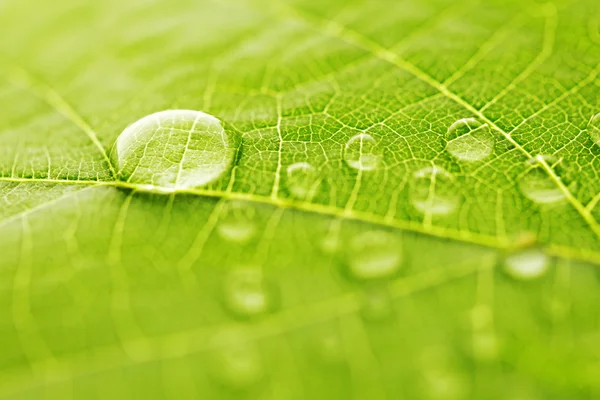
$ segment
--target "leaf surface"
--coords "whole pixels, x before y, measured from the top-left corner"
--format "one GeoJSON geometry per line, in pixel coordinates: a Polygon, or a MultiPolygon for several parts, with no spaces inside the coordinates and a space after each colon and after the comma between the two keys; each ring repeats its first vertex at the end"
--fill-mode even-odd
{"type": "MultiPolygon", "coordinates": [[[[220,2],[176,1],[35,2],[29,0],[0,3],[1,60],[0,100],[0,398],[329,398],[500,399],[597,398],[600,394],[598,303],[600,148],[593,140],[591,119],[600,112],[600,15],[593,1],[377,1],[220,2]],[[226,132],[242,142],[235,163],[225,176],[207,186],[169,194],[148,192],[142,184],[120,181],[109,157],[114,141],[127,126],[145,116],[166,109],[198,109],[220,119],[226,132]],[[505,267],[521,253],[549,263],[541,276],[528,280],[512,277],[505,267]],[[485,138],[471,129],[484,125],[485,138]],[[467,141],[451,141],[466,131],[467,141]]],[[[180,147],[164,157],[184,158],[180,147]]]]}

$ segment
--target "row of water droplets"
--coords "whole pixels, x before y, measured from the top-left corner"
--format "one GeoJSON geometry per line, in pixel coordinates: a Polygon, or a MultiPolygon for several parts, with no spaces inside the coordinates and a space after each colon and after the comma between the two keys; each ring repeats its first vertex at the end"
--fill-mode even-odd
{"type": "MultiPolygon", "coordinates": [[[[241,141],[238,135],[227,133],[218,119],[204,112],[187,110],[168,110],[146,116],[126,128],[118,138],[111,153],[111,159],[115,165],[120,179],[149,190],[164,192],[183,191],[212,184],[222,178],[234,166],[241,141]]],[[[435,215],[449,214],[457,208],[460,199],[453,175],[445,169],[435,164],[413,172],[410,189],[410,203],[421,213],[435,215]]],[[[467,164],[480,162],[493,155],[496,138],[489,125],[474,118],[462,118],[450,125],[445,138],[445,150],[458,161],[467,164]]],[[[544,204],[555,203],[564,200],[564,194],[543,168],[552,168],[557,176],[561,175],[560,159],[547,155],[539,155],[527,161],[526,172],[519,178],[519,187],[524,196],[535,203],[544,204]]],[[[343,148],[343,159],[350,168],[366,173],[379,169],[383,160],[383,149],[374,137],[366,133],[360,133],[350,138],[343,148]]],[[[285,180],[287,190],[292,197],[311,200],[318,192],[323,178],[319,170],[307,161],[301,161],[287,166],[285,180]]],[[[590,120],[588,132],[593,141],[600,146],[600,113],[590,120]]]]}
{"type": "MultiPolygon", "coordinates": [[[[350,282],[360,285],[359,296],[360,314],[364,320],[373,323],[383,323],[394,320],[394,299],[388,287],[396,278],[406,275],[410,262],[409,248],[405,244],[402,234],[381,230],[371,230],[356,233],[343,242],[339,241],[335,249],[328,247],[323,251],[332,252],[341,257],[342,275],[350,282]]],[[[227,273],[223,283],[224,305],[233,316],[246,320],[256,319],[277,310],[280,304],[280,292],[277,284],[271,280],[262,269],[254,267],[235,268],[227,273]]],[[[263,378],[264,368],[259,353],[254,345],[245,342],[239,343],[233,340],[220,348],[215,359],[218,366],[219,379],[225,379],[230,383],[241,386],[247,386],[263,378]]],[[[549,272],[551,265],[551,258],[539,248],[532,247],[505,255],[502,259],[502,269],[507,276],[513,279],[523,281],[531,281],[541,278],[549,272]]],[[[254,226],[255,213],[244,211],[253,208],[238,202],[230,202],[227,207],[222,223],[218,224],[217,231],[224,240],[235,242],[247,242],[254,236],[256,229],[231,230],[230,212],[237,214],[236,221],[242,215],[246,227],[254,226]]],[[[335,336],[322,337],[317,343],[326,361],[345,356],[338,354],[339,338],[335,336]]]]}
{"type": "MultiPolygon", "coordinates": [[[[131,125],[119,136],[111,154],[121,179],[159,191],[172,192],[208,185],[220,179],[234,164],[240,141],[236,136],[227,133],[217,118],[201,112],[185,110],[170,110],[149,115],[131,125]]],[[[406,264],[402,236],[381,230],[358,233],[353,237],[343,251],[344,276],[351,280],[370,285],[363,292],[362,316],[370,320],[382,320],[393,314],[392,300],[385,283],[401,275],[406,264]]],[[[268,279],[260,268],[242,267],[229,272],[223,282],[224,305],[231,314],[244,319],[256,318],[277,309],[279,302],[278,286],[268,279]]],[[[414,172],[411,187],[411,203],[419,212],[437,215],[447,214],[456,209],[459,201],[452,174],[439,166],[432,165],[414,172]]],[[[446,151],[459,161],[469,163],[481,162],[494,152],[495,138],[488,125],[473,118],[457,120],[448,129],[446,140],[446,151]]],[[[220,377],[231,383],[243,386],[256,382],[263,374],[260,357],[255,348],[235,338],[225,335],[217,340],[224,342],[214,361],[220,377]]],[[[255,209],[242,202],[228,202],[217,226],[217,231],[224,240],[239,243],[246,243],[256,235],[255,209]]],[[[528,162],[529,169],[520,181],[520,187],[525,196],[538,203],[550,203],[562,199],[562,194],[539,166],[545,163],[555,169],[558,161],[550,157],[539,157],[528,162]]],[[[377,170],[382,163],[383,153],[377,141],[370,134],[362,133],[350,138],[344,148],[343,159],[350,168],[365,172],[377,170]]],[[[542,250],[530,249],[507,256],[504,260],[504,271],[515,279],[530,280],[544,275],[549,268],[549,258],[542,250]]],[[[318,192],[322,179],[318,170],[310,163],[302,161],[286,166],[286,184],[290,195],[300,199],[310,199],[318,192]]],[[[600,114],[591,120],[590,135],[600,146],[600,114]]]]}

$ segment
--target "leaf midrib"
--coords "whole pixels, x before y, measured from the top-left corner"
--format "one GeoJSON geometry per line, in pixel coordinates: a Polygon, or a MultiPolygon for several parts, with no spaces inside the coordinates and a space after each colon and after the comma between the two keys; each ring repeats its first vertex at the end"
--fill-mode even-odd
{"type": "MultiPolygon", "coordinates": [[[[195,189],[179,190],[174,194],[185,195],[192,195],[219,199],[244,201],[282,208],[288,208],[343,220],[354,221],[431,236],[442,239],[488,247],[504,251],[514,251],[528,245],[523,243],[517,238],[502,237],[482,234],[469,231],[454,229],[432,225],[425,226],[421,223],[396,219],[392,217],[321,204],[304,202],[285,198],[243,193],[232,191],[230,186],[227,190],[195,189]]],[[[160,188],[154,192],[146,185],[117,181],[78,180],[36,178],[20,178],[0,177],[0,182],[27,184],[39,183],[83,186],[89,189],[104,187],[109,187],[132,190],[135,192],[160,193],[160,188]]],[[[575,249],[570,247],[550,244],[544,250],[551,256],[560,258],[577,260],[600,264],[600,252],[575,249]]],[[[26,210],[20,213],[11,215],[5,221],[0,220],[0,227],[21,217],[44,208],[49,204],[54,204],[65,198],[79,194],[82,191],[75,191],[38,205],[34,209],[26,210]]]]}
{"type": "MultiPolygon", "coordinates": [[[[507,132],[490,119],[480,110],[470,104],[460,96],[450,90],[443,84],[412,63],[397,54],[355,31],[334,21],[307,14],[296,9],[287,7],[288,14],[297,20],[317,29],[324,34],[329,35],[368,52],[378,59],[385,61],[410,74],[432,87],[449,99],[471,112],[498,132],[518,150],[529,159],[535,158],[522,145],[512,138],[511,133],[515,131],[507,132]]],[[[568,201],[586,222],[595,235],[600,239],[600,226],[590,211],[574,196],[549,165],[542,160],[540,164],[558,188],[565,196],[568,201]]],[[[553,5],[542,8],[546,14],[547,22],[545,27],[544,44],[541,52],[524,72],[512,81],[507,88],[498,94],[495,99],[502,97],[508,90],[541,63],[543,59],[551,54],[551,44],[554,40],[549,40],[546,36],[550,33],[554,34],[557,24],[555,20],[556,16],[556,11],[553,5]]],[[[588,76],[584,81],[594,80],[600,70],[600,64],[588,74],[588,76]]]]}

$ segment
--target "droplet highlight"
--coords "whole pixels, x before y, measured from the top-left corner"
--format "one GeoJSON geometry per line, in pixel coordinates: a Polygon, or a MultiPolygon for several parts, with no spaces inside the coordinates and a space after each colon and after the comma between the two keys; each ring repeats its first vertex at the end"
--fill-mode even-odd
{"type": "Polygon", "coordinates": [[[149,115],[137,121],[125,129],[116,140],[111,153],[111,158],[120,179],[127,182],[145,186],[150,190],[169,192],[190,189],[207,185],[216,181],[232,167],[239,144],[238,138],[226,132],[217,118],[203,112],[190,110],[166,110],[149,115]]]}
{"type": "Polygon", "coordinates": [[[286,172],[286,185],[289,192],[293,197],[300,199],[312,199],[317,191],[321,181],[318,171],[310,164],[306,162],[298,162],[288,166],[286,172]]]}
{"type": "Polygon", "coordinates": [[[344,159],[348,166],[354,169],[365,171],[375,170],[380,164],[382,157],[377,146],[377,141],[369,134],[362,133],[354,136],[348,140],[345,146],[344,153],[344,159]]]}
{"type": "Polygon", "coordinates": [[[540,249],[529,249],[507,256],[504,263],[504,268],[507,274],[516,279],[523,280],[530,280],[541,277],[548,271],[550,264],[550,257],[540,249]]]}
{"type": "Polygon", "coordinates": [[[389,278],[398,273],[401,267],[403,253],[402,250],[402,242],[400,237],[384,231],[368,231],[357,235],[350,241],[348,256],[348,267],[350,275],[354,278],[360,280],[369,280],[389,278]]]}
{"type": "Polygon", "coordinates": [[[446,137],[446,150],[458,160],[468,162],[474,162],[482,160],[490,156],[494,150],[495,140],[488,124],[481,122],[474,118],[463,118],[453,123],[448,129],[446,137]]]}
{"type": "Polygon", "coordinates": [[[593,116],[589,122],[587,130],[589,135],[592,140],[596,145],[600,146],[600,113],[597,113],[597,114],[593,116]]]}
{"type": "Polygon", "coordinates": [[[449,214],[457,208],[460,198],[457,192],[453,176],[446,170],[437,166],[424,168],[414,173],[410,189],[410,200],[413,206],[421,213],[436,216],[440,216],[449,214]]]}
{"type": "Polygon", "coordinates": [[[235,243],[244,243],[249,241],[256,233],[255,213],[256,209],[246,202],[233,200],[224,205],[217,227],[217,232],[222,238],[235,243]]]}
{"type": "Polygon", "coordinates": [[[241,317],[255,317],[268,312],[274,308],[275,304],[275,299],[273,287],[266,281],[261,269],[257,268],[242,268],[231,271],[226,278],[224,286],[225,302],[228,309],[235,315],[241,317]]]}
{"type": "Polygon", "coordinates": [[[559,165],[559,161],[556,157],[547,155],[541,155],[528,160],[526,165],[527,169],[525,173],[521,178],[519,182],[519,188],[523,195],[533,202],[540,204],[552,204],[559,203],[565,200],[565,193],[559,187],[554,179],[548,173],[542,164],[545,163],[552,169],[559,178],[562,171],[559,165]]]}

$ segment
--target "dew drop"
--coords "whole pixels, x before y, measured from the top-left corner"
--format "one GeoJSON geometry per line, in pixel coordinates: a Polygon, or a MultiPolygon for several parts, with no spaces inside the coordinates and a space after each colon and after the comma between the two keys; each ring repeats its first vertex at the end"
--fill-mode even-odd
{"type": "Polygon", "coordinates": [[[256,231],[256,225],[254,220],[255,212],[255,208],[242,201],[234,201],[227,202],[222,211],[222,215],[217,226],[217,231],[221,237],[227,240],[238,243],[245,243],[253,237],[256,231]]]}
{"type": "Polygon", "coordinates": [[[559,177],[561,173],[557,158],[553,156],[542,155],[533,158],[527,161],[527,171],[521,178],[519,182],[519,187],[524,196],[535,203],[542,204],[552,204],[561,202],[565,200],[565,195],[549,175],[542,165],[542,161],[549,165],[559,177]]]}
{"type": "Polygon", "coordinates": [[[363,133],[354,136],[347,141],[344,151],[344,159],[350,167],[358,170],[367,171],[374,170],[379,166],[382,157],[377,148],[377,142],[371,135],[363,133]]]}
{"type": "Polygon", "coordinates": [[[596,145],[600,146],[600,112],[592,117],[588,125],[588,133],[590,137],[596,145]]]}
{"type": "Polygon", "coordinates": [[[505,260],[505,270],[512,278],[523,280],[531,280],[542,276],[548,271],[550,262],[549,256],[539,249],[529,249],[507,256],[505,260]]]}
{"type": "Polygon", "coordinates": [[[234,314],[241,317],[254,317],[271,311],[274,307],[275,300],[272,286],[265,280],[262,270],[257,268],[242,268],[231,271],[226,278],[224,287],[225,303],[228,309],[234,314]]]}
{"type": "Polygon", "coordinates": [[[464,118],[453,123],[448,129],[446,137],[447,140],[446,149],[450,154],[459,160],[469,162],[473,162],[482,160],[488,157],[493,152],[495,141],[488,124],[483,123],[474,118],[464,118]]]}
{"type": "Polygon", "coordinates": [[[310,164],[306,162],[298,162],[287,167],[287,177],[286,182],[288,190],[291,195],[299,199],[311,199],[315,194],[320,183],[320,178],[317,170],[310,164]]]}
{"type": "Polygon", "coordinates": [[[455,210],[459,202],[459,196],[455,185],[453,176],[446,170],[438,166],[434,166],[421,169],[414,174],[410,190],[410,198],[411,202],[416,209],[422,213],[437,216],[448,214],[455,210]]]}
{"type": "Polygon", "coordinates": [[[166,110],[146,116],[126,128],[117,139],[111,153],[111,159],[118,172],[119,179],[132,183],[146,186],[150,189],[167,192],[189,189],[206,185],[216,181],[232,167],[239,144],[239,140],[235,136],[227,134],[218,119],[201,111],[183,110],[166,110]]]}
{"type": "Polygon", "coordinates": [[[349,247],[348,260],[348,266],[351,276],[360,280],[368,280],[388,278],[394,275],[399,271],[402,261],[402,243],[399,237],[387,232],[381,231],[367,231],[356,236],[352,239],[349,247]]]}
{"type": "Polygon", "coordinates": [[[259,382],[264,376],[263,366],[259,352],[255,345],[246,342],[247,339],[243,336],[236,333],[224,331],[219,333],[213,340],[213,346],[218,348],[211,354],[211,375],[221,383],[230,386],[241,388],[245,388],[259,382]]]}

